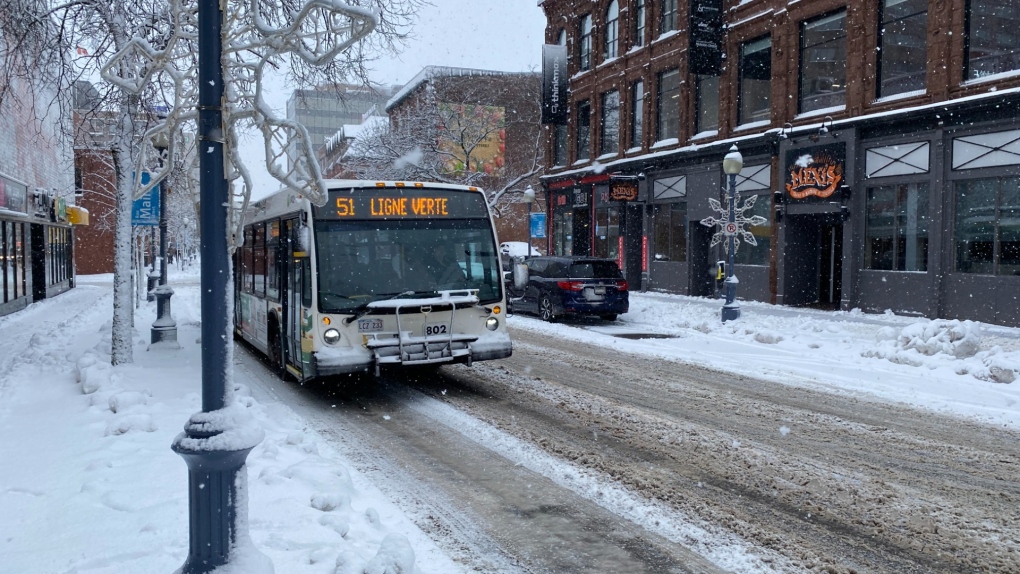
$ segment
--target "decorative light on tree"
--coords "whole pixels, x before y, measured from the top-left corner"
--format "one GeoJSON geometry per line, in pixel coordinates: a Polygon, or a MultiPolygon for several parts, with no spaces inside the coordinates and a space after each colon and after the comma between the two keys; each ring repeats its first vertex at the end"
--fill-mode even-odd
{"type": "MultiPolygon", "coordinates": [[[[263,100],[263,71],[267,63],[277,67],[283,54],[292,53],[309,66],[323,66],[371,32],[381,20],[376,13],[334,0],[308,0],[296,13],[260,0],[240,0],[230,4],[208,0],[171,0],[169,21],[159,36],[164,49],[158,50],[140,36],[131,40],[100,70],[105,79],[136,97],[159,75],[159,88],[173,86],[173,104],[164,121],[144,134],[134,172],[150,171],[152,184],[143,185],[139,176],[134,181],[134,195],[141,196],[167,175],[183,123],[195,122],[199,139],[193,161],[199,163],[201,208],[202,411],[193,415],[170,447],[188,463],[190,550],[181,574],[210,574],[231,563],[244,563],[244,572],[273,572],[271,561],[252,547],[247,531],[247,477],[244,459],[263,438],[263,431],[235,401],[230,375],[232,365],[227,310],[234,307],[230,282],[229,238],[241,241],[242,216],[252,192],[251,179],[238,153],[238,127],[246,123],[262,131],[267,171],[276,179],[320,205],[325,203],[327,191],[305,127],[295,122],[276,118],[263,100]],[[166,157],[161,159],[152,145],[162,135],[169,144],[166,157]],[[282,27],[274,27],[267,20],[288,20],[282,27]],[[235,180],[243,180],[240,195],[235,190],[235,180]],[[293,162],[284,167],[288,150],[293,162]]],[[[123,121],[130,127],[130,113],[123,121]]]]}
{"type": "MultiPolygon", "coordinates": [[[[309,0],[290,22],[276,28],[264,17],[271,9],[263,5],[265,0],[238,1],[227,11],[223,28],[224,89],[226,96],[224,111],[224,144],[227,177],[232,186],[234,226],[242,224],[238,215],[247,205],[253,187],[248,171],[238,154],[239,128],[252,127],[262,132],[267,172],[285,186],[297,190],[318,205],[326,201],[326,190],[307,130],[297,122],[276,117],[263,98],[263,71],[268,63],[271,68],[280,67],[283,54],[292,53],[311,66],[323,66],[369,34],[379,24],[379,15],[374,11],[346,4],[339,0],[309,0]],[[238,190],[233,184],[239,178],[242,185],[238,190]],[[288,165],[288,150],[293,161],[288,165]]],[[[198,121],[198,68],[195,64],[195,45],[198,35],[198,2],[194,0],[171,0],[169,10],[173,17],[173,29],[164,49],[157,50],[145,39],[136,36],[101,69],[103,78],[130,94],[140,94],[156,75],[165,74],[174,89],[173,105],[164,121],[148,131],[142,139],[135,189],[135,198],[145,194],[169,173],[174,162],[162,160],[150,142],[161,133],[171,143],[165,153],[172,159],[178,142],[170,134],[179,134],[186,123],[198,121]],[[141,171],[149,171],[151,178],[148,184],[141,184],[141,171]]]]}

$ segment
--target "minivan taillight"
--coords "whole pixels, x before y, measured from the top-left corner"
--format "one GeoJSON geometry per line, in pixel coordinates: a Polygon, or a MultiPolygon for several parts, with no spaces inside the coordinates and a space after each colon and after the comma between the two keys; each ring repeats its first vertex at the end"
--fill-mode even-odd
{"type": "Polygon", "coordinates": [[[581,291],[584,286],[584,282],[568,281],[558,281],[557,284],[558,288],[568,291],[581,291]]]}
{"type": "Polygon", "coordinates": [[[628,291],[629,287],[627,280],[622,279],[617,281],[617,285],[619,290],[622,291],[628,291]]]}

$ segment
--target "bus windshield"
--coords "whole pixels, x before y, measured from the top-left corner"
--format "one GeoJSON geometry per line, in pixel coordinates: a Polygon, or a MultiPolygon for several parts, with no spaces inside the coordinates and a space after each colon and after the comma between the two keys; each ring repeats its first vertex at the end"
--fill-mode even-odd
{"type": "Polygon", "coordinates": [[[477,289],[480,303],[498,302],[502,295],[498,255],[489,219],[476,219],[357,221],[315,221],[319,307],[322,313],[354,313],[370,302],[411,294],[416,297],[428,297],[444,290],[477,289]]]}

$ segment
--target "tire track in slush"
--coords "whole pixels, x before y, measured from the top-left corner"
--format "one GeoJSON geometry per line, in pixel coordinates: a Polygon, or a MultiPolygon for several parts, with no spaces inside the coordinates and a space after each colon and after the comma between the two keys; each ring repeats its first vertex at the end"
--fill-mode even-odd
{"type": "Polygon", "coordinates": [[[647,496],[726,527],[742,537],[794,560],[799,568],[829,572],[1020,572],[1020,540],[1014,525],[1020,520],[1017,433],[919,410],[770,383],[668,361],[657,361],[524,331],[515,333],[515,356],[504,361],[443,369],[450,375],[445,395],[432,385],[417,385],[422,391],[545,450],[618,479],[647,496]]]}

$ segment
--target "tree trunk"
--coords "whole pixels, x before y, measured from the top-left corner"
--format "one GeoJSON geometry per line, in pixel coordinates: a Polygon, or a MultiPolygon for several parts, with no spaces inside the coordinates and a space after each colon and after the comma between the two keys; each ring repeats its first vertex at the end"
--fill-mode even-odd
{"type": "Polygon", "coordinates": [[[133,200],[134,163],[130,145],[134,129],[132,116],[133,104],[138,99],[130,96],[121,107],[121,115],[118,128],[118,141],[113,145],[112,153],[115,175],[117,182],[116,205],[116,221],[114,233],[114,291],[111,354],[111,363],[115,365],[133,362],[134,305],[133,300],[134,295],[131,286],[131,239],[132,235],[131,220],[131,212],[133,200]]]}

